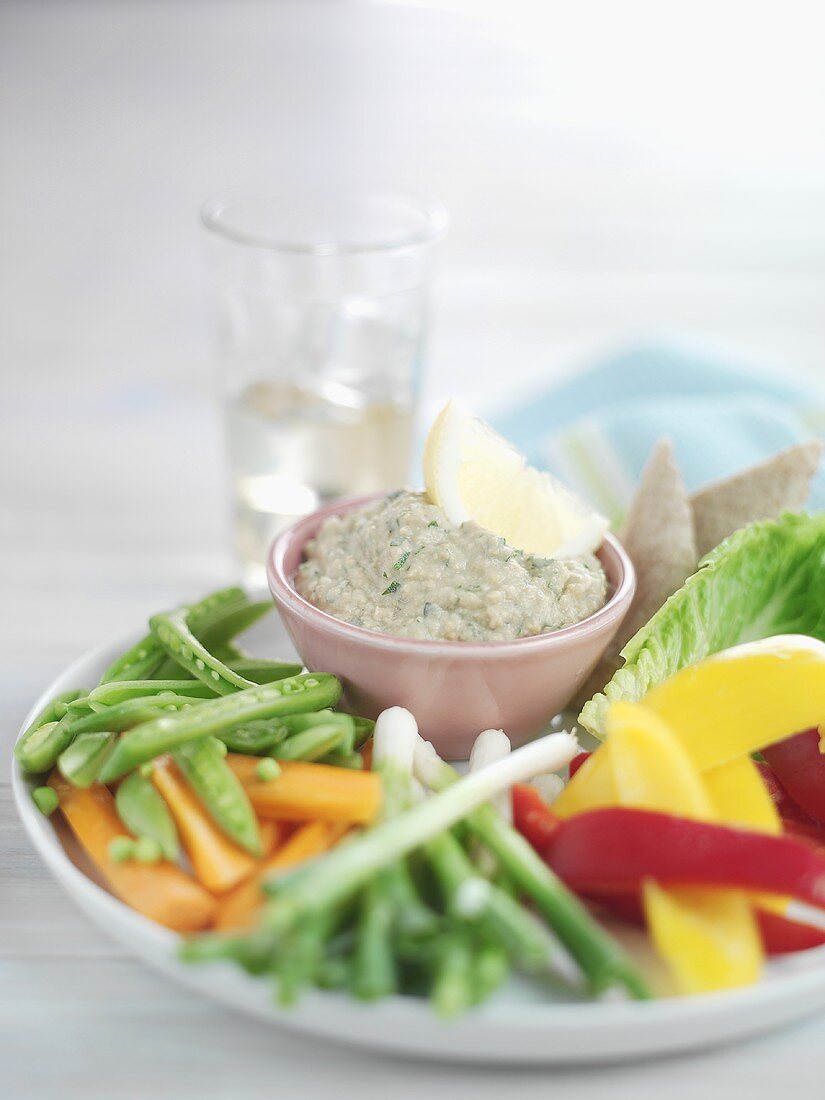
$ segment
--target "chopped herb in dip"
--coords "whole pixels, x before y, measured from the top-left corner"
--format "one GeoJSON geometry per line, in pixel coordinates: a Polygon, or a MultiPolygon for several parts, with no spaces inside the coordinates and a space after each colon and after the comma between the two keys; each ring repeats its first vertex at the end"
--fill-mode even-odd
{"type": "Polygon", "coordinates": [[[608,583],[596,556],[559,560],[518,553],[498,536],[472,522],[455,525],[421,493],[401,491],[363,510],[328,519],[307,547],[306,556],[295,577],[298,592],[321,609],[345,621],[376,631],[421,639],[467,641],[508,640],[550,632],[583,620],[604,605],[608,583]]]}

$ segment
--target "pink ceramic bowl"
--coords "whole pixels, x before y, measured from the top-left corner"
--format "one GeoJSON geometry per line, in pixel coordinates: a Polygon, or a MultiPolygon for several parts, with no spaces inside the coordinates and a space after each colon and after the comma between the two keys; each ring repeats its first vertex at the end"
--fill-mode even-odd
{"type": "Polygon", "coordinates": [[[369,496],[335,502],[295,523],[275,539],[267,560],[268,582],[279,613],[302,660],[310,670],[334,672],[344,684],[343,707],[351,712],[374,718],[387,706],[402,705],[415,715],[421,732],[446,759],[465,759],[477,734],[486,727],[503,728],[516,745],[535,735],[571,700],[601,656],[623,620],[635,592],[635,574],[629,558],[617,540],[608,534],[598,555],[609,580],[612,594],[604,607],[583,622],[549,634],[516,640],[475,643],[418,640],[393,636],[350,625],[313,606],[295,591],[293,579],[307,544],[327,517],[357,509],[377,498],[369,496]]]}

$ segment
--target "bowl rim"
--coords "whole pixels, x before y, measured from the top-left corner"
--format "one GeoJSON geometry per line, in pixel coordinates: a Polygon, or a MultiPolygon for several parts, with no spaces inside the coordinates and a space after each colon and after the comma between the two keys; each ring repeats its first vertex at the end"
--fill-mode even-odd
{"type": "Polygon", "coordinates": [[[277,535],[271,544],[266,557],[266,572],[270,591],[280,611],[282,607],[331,634],[357,641],[364,645],[383,648],[390,646],[412,652],[451,655],[489,655],[497,650],[512,654],[544,648],[551,649],[570,641],[583,639],[597,632],[617,614],[628,609],[636,589],[636,573],[628,553],[615,536],[608,532],[597,554],[606,548],[618,561],[619,577],[615,589],[604,605],[591,615],[579,622],[552,632],[517,639],[474,642],[416,639],[373,630],[348,623],[315,606],[299,594],[284,568],[284,558],[297,539],[302,550],[311,536],[305,529],[313,528],[331,516],[348,513],[383,498],[383,492],[339,498],[297,520],[277,535]]]}

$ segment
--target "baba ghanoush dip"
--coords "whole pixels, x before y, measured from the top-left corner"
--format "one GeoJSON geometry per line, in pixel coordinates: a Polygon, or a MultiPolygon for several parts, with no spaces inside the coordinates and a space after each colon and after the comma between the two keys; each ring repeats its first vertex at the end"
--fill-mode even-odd
{"type": "Polygon", "coordinates": [[[511,640],[551,632],[582,621],[604,605],[607,595],[607,579],[595,555],[560,560],[532,556],[513,549],[500,537],[471,521],[455,525],[420,492],[399,491],[364,509],[328,518],[308,545],[294,582],[300,595],[325,612],[354,625],[389,634],[428,640],[471,641],[511,640]]]}

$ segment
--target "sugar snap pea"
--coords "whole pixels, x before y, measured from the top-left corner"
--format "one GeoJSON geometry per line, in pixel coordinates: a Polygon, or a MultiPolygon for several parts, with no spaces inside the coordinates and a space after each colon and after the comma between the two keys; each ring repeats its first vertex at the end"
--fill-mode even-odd
{"type": "Polygon", "coordinates": [[[113,662],[105,671],[100,680],[101,684],[122,680],[129,680],[149,678],[152,674],[164,661],[165,653],[152,634],[148,634],[113,662]]]}
{"type": "Polygon", "coordinates": [[[202,641],[205,646],[211,650],[231,641],[244,632],[272,610],[273,605],[271,600],[259,601],[250,601],[245,596],[245,602],[237,607],[229,608],[220,616],[214,617],[212,621],[200,621],[195,617],[190,616],[189,621],[190,627],[202,641]]]}
{"type": "Polygon", "coordinates": [[[289,732],[283,722],[277,719],[262,719],[216,734],[231,752],[260,756],[265,754],[288,736],[289,732]]]}
{"type": "Polygon", "coordinates": [[[256,683],[262,684],[272,682],[299,674],[303,667],[300,663],[279,661],[249,657],[244,657],[226,662],[229,668],[235,672],[256,683]]]}
{"type": "Polygon", "coordinates": [[[317,713],[288,716],[282,719],[293,737],[297,734],[302,735],[320,727],[336,727],[340,732],[340,737],[334,747],[338,752],[349,754],[355,751],[356,735],[355,719],[350,715],[326,709],[317,713]]]}
{"type": "Polygon", "coordinates": [[[87,788],[95,782],[103,764],[113,748],[115,737],[111,732],[93,732],[79,735],[58,757],[57,765],[64,778],[77,787],[87,788]]]}
{"type": "Polygon", "coordinates": [[[375,721],[364,717],[354,716],[355,730],[354,747],[359,750],[373,734],[375,726],[375,721]]]}
{"type": "Polygon", "coordinates": [[[60,752],[70,742],[71,737],[67,735],[65,742],[61,744],[65,729],[56,732],[58,725],[66,713],[66,707],[75,700],[86,696],[85,690],[74,690],[58,694],[42,710],[37,713],[21,736],[14,748],[15,757],[23,770],[36,774],[47,771],[52,767],[60,752]]]}
{"type": "Polygon", "coordinates": [[[69,746],[74,738],[70,725],[71,719],[67,716],[58,721],[49,721],[29,731],[15,746],[15,757],[23,770],[33,774],[45,773],[53,767],[62,751],[69,746]]]}
{"type": "Polygon", "coordinates": [[[334,725],[349,733],[354,727],[354,719],[349,715],[326,708],[315,712],[284,715],[281,720],[291,735],[297,734],[316,726],[325,725],[334,725]]]}
{"type": "Polygon", "coordinates": [[[155,696],[127,699],[120,703],[83,715],[76,716],[69,713],[60,723],[66,723],[71,738],[82,733],[102,731],[120,732],[150,721],[167,712],[174,712],[203,705],[204,701],[176,695],[170,692],[163,692],[155,696]]]}
{"type": "Polygon", "coordinates": [[[98,703],[107,706],[115,705],[130,699],[147,697],[157,695],[163,692],[170,692],[176,696],[206,699],[215,697],[216,693],[210,686],[196,679],[172,680],[155,680],[117,681],[99,685],[88,695],[89,703],[98,703]]]}
{"type": "Polygon", "coordinates": [[[204,806],[222,831],[243,848],[255,856],[260,856],[263,851],[257,818],[244,788],[227,764],[218,742],[214,737],[208,736],[182,745],[172,753],[173,758],[204,806]]]}
{"type": "Polygon", "coordinates": [[[234,672],[230,668],[213,656],[191,631],[188,625],[185,610],[155,615],[150,620],[150,626],[159,643],[174,660],[194,674],[196,678],[210,685],[218,694],[227,695],[254,686],[253,682],[234,672]]]}
{"type": "MultiPolygon", "coordinates": [[[[101,678],[100,684],[122,680],[148,679],[154,675],[166,661],[166,653],[153,634],[149,633],[123,654],[108,667],[101,678]]],[[[194,620],[207,626],[218,620],[225,609],[229,607],[235,608],[242,604],[248,604],[248,598],[240,588],[232,587],[211,594],[188,608],[188,613],[194,620]]],[[[170,678],[174,676],[174,671],[165,677],[170,678]]]]}
{"type": "Polygon", "coordinates": [[[347,732],[336,724],[312,727],[290,737],[270,750],[272,756],[280,760],[296,760],[315,761],[329,753],[338,749],[347,732]]]}
{"type": "Polygon", "coordinates": [[[350,769],[351,770],[363,770],[363,760],[359,753],[355,752],[351,753],[344,753],[337,751],[331,751],[319,759],[319,762],[332,766],[350,769]]]}
{"type": "MultiPolygon", "coordinates": [[[[229,588],[183,610],[189,630],[213,656],[223,661],[228,657],[239,658],[243,653],[230,643],[235,636],[249,628],[273,607],[270,601],[252,602],[240,588],[229,588]]],[[[157,671],[157,675],[172,678],[179,674],[175,670],[182,667],[173,655],[169,655],[157,671]]]]}
{"type": "Polygon", "coordinates": [[[119,784],[115,797],[116,808],[122,822],[136,836],[150,837],[157,842],[165,858],[173,862],[179,858],[180,846],[177,831],[171,814],[163,798],[150,780],[135,770],[119,784]]]}
{"type": "MultiPolygon", "coordinates": [[[[301,672],[303,666],[299,663],[273,660],[240,655],[225,646],[209,649],[213,657],[220,661],[233,671],[254,683],[262,684],[272,682],[295,675],[301,672]]],[[[193,673],[177,665],[173,674],[193,677],[193,673]]]]}
{"type": "Polygon", "coordinates": [[[103,781],[110,782],[155,756],[208,734],[218,734],[261,718],[275,718],[331,706],[337,702],[342,692],[341,684],[335,676],[326,673],[300,674],[273,684],[256,686],[219,699],[195,703],[188,712],[166,715],[138,726],[120,739],[102,774],[103,781]]]}
{"type": "Polygon", "coordinates": [[[330,713],[328,721],[308,726],[275,746],[270,752],[275,758],[285,760],[317,760],[331,752],[336,751],[347,755],[352,752],[352,743],[354,732],[354,723],[349,715],[337,715],[330,713]]]}
{"type": "Polygon", "coordinates": [[[87,693],[83,690],[73,690],[59,694],[49,701],[44,708],[37,713],[27,727],[20,739],[20,744],[31,734],[43,725],[57,721],[65,715],[67,705],[78,699],[86,697],[87,693]]]}

